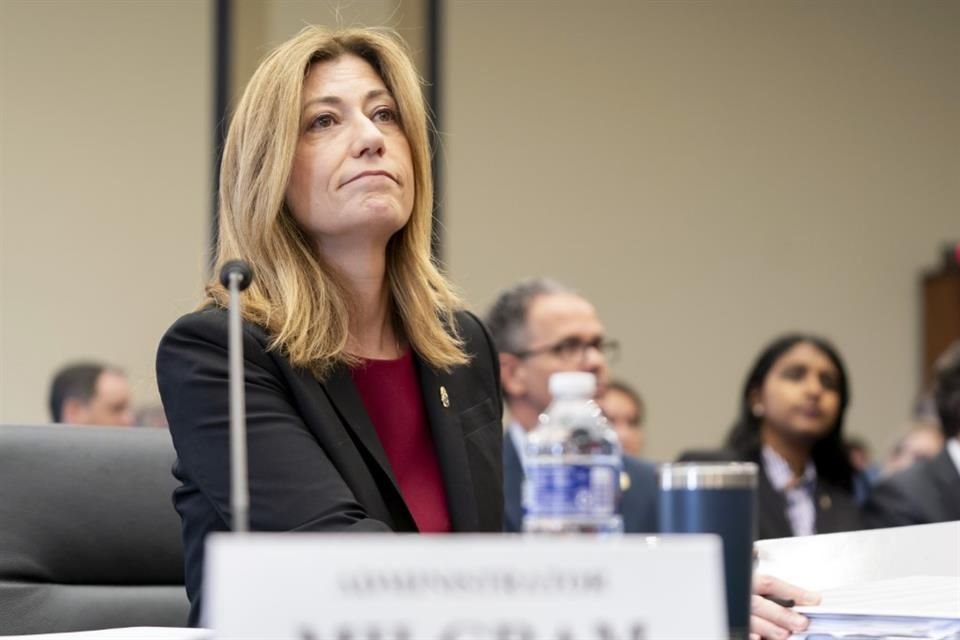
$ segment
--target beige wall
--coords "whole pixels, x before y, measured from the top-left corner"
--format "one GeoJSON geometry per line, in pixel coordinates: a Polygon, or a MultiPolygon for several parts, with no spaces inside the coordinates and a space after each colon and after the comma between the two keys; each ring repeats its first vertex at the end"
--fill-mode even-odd
{"type": "MultiPolygon", "coordinates": [[[[42,422],[48,420],[46,401],[50,376],[64,362],[84,358],[103,359],[123,366],[132,377],[136,405],[158,402],[153,366],[157,341],[172,320],[197,305],[205,277],[210,214],[213,66],[213,8],[209,0],[138,0],[134,2],[53,0],[0,0],[0,269],[0,422],[42,422]]],[[[344,2],[238,0],[234,4],[234,92],[235,96],[267,50],[309,23],[391,26],[407,37],[415,54],[423,56],[423,1],[363,0],[344,2]]]]}
{"type": "Polygon", "coordinates": [[[733,418],[741,380],[761,344],[779,332],[795,328],[825,333],[837,342],[851,369],[854,396],[848,426],[881,444],[905,419],[918,383],[919,341],[917,275],[935,261],[940,243],[960,236],[960,3],[933,0],[820,2],[597,2],[532,0],[524,2],[448,2],[446,66],[443,82],[445,110],[447,255],[452,275],[478,310],[486,307],[499,289],[526,275],[549,274],[575,285],[596,302],[611,334],[622,341],[625,356],[616,371],[639,386],[650,405],[650,454],[667,459],[686,447],[717,443],[733,418]]]}
{"type": "Polygon", "coordinates": [[[248,79],[269,50],[295,34],[308,24],[317,24],[330,27],[385,26],[395,29],[404,38],[421,69],[426,59],[425,0],[354,0],[348,3],[337,0],[276,0],[272,1],[252,0],[242,0],[234,2],[234,25],[233,64],[231,81],[234,100],[239,98],[248,79]]]}
{"type": "Polygon", "coordinates": [[[0,102],[0,422],[47,421],[46,396],[51,373],[64,362],[78,358],[102,358],[125,367],[133,380],[138,402],[156,401],[153,359],[160,334],[179,315],[197,303],[205,267],[209,212],[211,124],[211,10],[209,2],[192,0],[140,0],[133,2],[50,0],[43,2],[3,0],[0,39],[3,51],[0,102]]]}
{"type": "MultiPolygon", "coordinates": [[[[960,4],[927,0],[911,2],[643,3],[528,0],[524,2],[446,2],[445,121],[447,262],[475,308],[484,309],[499,288],[527,274],[552,274],[578,286],[593,299],[626,353],[617,370],[640,386],[651,404],[651,454],[667,458],[683,447],[717,440],[733,415],[737,389],[748,362],[763,341],[786,328],[812,329],[833,336],[849,361],[855,389],[850,426],[880,442],[901,423],[914,392],[919,357],[916,277],[933,260],[939,242],[960,236],[956,203],[960,194],[960,82],[960,4]]],[[[44,421],[47,377],[63,361],[88,355],[115,361],[130,370],[140,402],[156,399],[152,354],[167,324],[197,301],[204,275],[209,208],[212,17],[209,1],[35,2],[3,0],[0,11],[0,421],[44,421]]],[[[341,24],[392,24],[423,53],[423,4],[385,0],[346,3],[237,1],[235,83],[242,84],[266,50],[307,23],[337,20],[331,6],[342,5],[341,24]]]]}

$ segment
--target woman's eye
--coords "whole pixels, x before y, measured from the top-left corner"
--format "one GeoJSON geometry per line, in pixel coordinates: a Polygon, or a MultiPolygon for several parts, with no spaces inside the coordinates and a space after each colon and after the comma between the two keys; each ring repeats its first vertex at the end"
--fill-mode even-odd
{"type": "Polygon", "coordinates": [[[331,115],[327,114],[323,114],[315,118],[310,124],[310,129],[325,129],[330,127],[335,123],[334,119],[331,115]]]}
{"type": "Polygon", "coordinates": [[[797,366],[792,366],[785,369],[782,375],[787,379],[794,380],[798,380],[802,379],[806,375],[806,371],[805,367],[797,366]]]}
{"type": "Polygon", "coordinates": [[[395,111],[389,108],[382,108],[375,111],[372,119],[376,122],[395,122],[397,118],[395,111]]]}
{"type": "Polygon", "coordinates": [[[823,375],[820,380],[821,386],[825,389],[829,390],[834,391],[838,390],[839,385],[837,379],[830,375],[823,375]]]}

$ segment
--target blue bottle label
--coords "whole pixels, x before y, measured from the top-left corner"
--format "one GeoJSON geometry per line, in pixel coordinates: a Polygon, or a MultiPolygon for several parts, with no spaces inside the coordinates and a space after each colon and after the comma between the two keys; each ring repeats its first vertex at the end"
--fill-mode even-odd
{"type": "Polygon", "coordinates": [[[619,486],[619,463],[615,460],[603,463],[579,464],[544,463],[533,462],[527,465],[523,496],[525,514],[531,516],[573,516],[604,517],[614,515],[616,511],[619,486]]]}

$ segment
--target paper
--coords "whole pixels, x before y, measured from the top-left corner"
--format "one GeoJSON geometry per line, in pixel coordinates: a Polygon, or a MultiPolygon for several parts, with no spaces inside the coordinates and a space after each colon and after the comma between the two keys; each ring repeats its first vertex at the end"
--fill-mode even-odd
{"type": "Polygon", "coordinates": [[[795,610],[810,616],[821,616],[831,614],[881,616],[885,617],[906,616],[960,620],[960,577],[942,576],[912,576],[907,577],[853,585],[822,591],[821,605],[799,607],[795,610]]]}
{"type": "Polygon", "coordinates": [[[757,573],[772,575],[810,590],[821,591],[852,584],[859,584],[910,576],[960,576],[960,521],[933,524],[767,540],[760,541],[755,545],[758,553],[757,573]]]}
{"type": "Polygon", "coordinates": [[[795,609],[810,618],[810,626],[806,632],[796,637],[812,640],[822,637],[835,638],[918,638],[936,640],[959,637],[960,631],[960,577],[946,576],[911,576],[900,578],[853,585],[823,591],[821,604],[817,606],[802,606],[795,609]]]}
{"type": "Polygon", "coordinates": [[[894,618],[850,616],[840,617],[825,616],[821,618],[812,618],[807,631],[791,636],[795,640],[843,639],[847,638],[860,640],[876,638],[886,640],[892,640],[909,638],[919,640],[951,640],[960,637],[960,621],[917,618],[894,618]]]}

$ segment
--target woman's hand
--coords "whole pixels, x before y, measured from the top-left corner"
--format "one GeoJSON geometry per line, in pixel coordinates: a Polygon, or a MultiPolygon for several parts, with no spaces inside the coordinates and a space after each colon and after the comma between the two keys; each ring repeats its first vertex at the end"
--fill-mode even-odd
{"type": "Polygon", "coordinates": [[[801,632],[807,628],[809,621],[806,617],[763,596],[767,596],[787,600],[793,600],[796,605],[816,605],[820,603],[819,595],[770,576],[755,574],[752,587],[750,629],[749,640],[784,640],[794,633],[801,632]]]}

